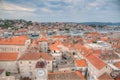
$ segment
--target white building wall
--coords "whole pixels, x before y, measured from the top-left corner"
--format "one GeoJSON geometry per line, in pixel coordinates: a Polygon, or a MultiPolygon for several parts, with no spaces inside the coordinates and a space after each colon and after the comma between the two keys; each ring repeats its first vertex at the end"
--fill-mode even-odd
{"type": "Polygon", "coordinates": [[[25,46],[19,45],[0,45],[0,52],[20,52],[25,51],[25,46]]]}
{"type": "Polygon", "coordinates": [[[5,69],[5,71],[8,71],[12,73],[18,73],[18,68],[17,61],[0,61],[0,68],[5,69]]]}
{"type": "MultiPolygon", "coordinates": [[[[36,73],[36,67],[35,69],[36,63],[40,60],[22,60],[18,61],[19,66],[20,74],[22,77],[29,77],[33,79],[34,77],[35,79],[36,73]],[[29,74],[32,72],[32,75],[29,74]]],[[[52,71],[52,61],[48,61],[50,60],[46,61],[47,63],[47,67],[48,71],[52,71]]]]}
{"type": "MultiPolygon", "coordinates": [[[[105,66],[101,69],[100,70],[95,67],[89,62],[88,63],[89,72],[92,74],[90,74],[93,78],[93,75],[97,77],[97,78],[102,75],[102,74],[106,72],[109,73],[111,72],[111,68],[107,65],[105,66]]],[[[99,63],[98,62],[98,64],[99,64],[99,63]]]]}

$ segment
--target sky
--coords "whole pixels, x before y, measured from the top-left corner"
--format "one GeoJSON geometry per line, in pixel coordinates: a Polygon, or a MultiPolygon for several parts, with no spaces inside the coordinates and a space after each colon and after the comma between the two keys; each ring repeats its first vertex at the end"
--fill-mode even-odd
{"type": "Polygon", "coordinates": [[[120,0],[0,0],[0,18],[3,19],[22,19],[34,21],[41,22],[120,22],[120,0]]]}

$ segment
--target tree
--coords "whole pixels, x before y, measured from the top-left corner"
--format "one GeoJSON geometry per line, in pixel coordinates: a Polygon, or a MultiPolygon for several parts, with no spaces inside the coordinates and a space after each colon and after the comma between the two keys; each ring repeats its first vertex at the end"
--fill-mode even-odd
{"type": "Polygon", "coordinates": [[[73,52],[73,55],[76,55],[76,52],[73,52]]]}
{"type": "Polygon", "coordinates": [[[32,25],[32,21],[29,21],[25,24],[27,24],[27,26],[32,25]]]}
{"type": "Polygon", "coordinates": [[[10,72],[6,71],[6,76],[10,76],[10,72]]]}

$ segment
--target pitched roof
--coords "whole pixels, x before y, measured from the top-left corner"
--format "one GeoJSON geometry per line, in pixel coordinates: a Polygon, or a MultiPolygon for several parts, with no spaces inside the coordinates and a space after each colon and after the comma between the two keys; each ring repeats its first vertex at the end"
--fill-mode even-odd
{"type": "Polygon", "coordinates": [[[8,61],[17,60],[18,54],[19,53],[8,52],[10,53],[6,52],[8,53],[0,52],[0,61],[8,61]]]}
{"type": "Polygon", "coordinates": [[[46,37],[42,37],[37,41],[43,42],[44,41],[48,41],[48,38],[46,37]]]}
{"type": "Polygon", "coordinates": [[[75,63],[77,67],[86,67],[87,65],[86,61],[82,59],[80,60],[75,60],[75,63]]]}
{"type": "Polygon", "coordinates": [[[5,69],[0,69],[0,74],[2,74],[4,70],[5,69]]]}
{"type": "Polygon", "coordinates": [[[117,62],[113,65],[120,69],[120,62],[117,62]]]}
{"type": "Polygon", "coordinates": [[[67,38],[69,36],[63,35],[55,35],[57,36],[52,36],[52,38],[67,38]]]}
{"type": "Polygon", "coordinates": [[[81,72],[77,71],[75,72],[60,72],[48,73],[48,80],[86,80],[82,74],[81,72]]]}
{"type": "Polygon", "coordinates": [[[99,78],[98,76],[98,80],[114,80],[111,76],[106,73],[102,74],[99,78]]]}
{"type": "Polygon", "coordinates": [[[107,64],[101,60],[101,59],[97,57],[92,54],[87,56],[86,57],[92,65],[98,69],[101,69],[107,64]],[[99,64],[98,65],[98,63],[99,63],[99,64]]]}
{"type": "Polygon", "coordinates": [[[57,51],[61,50],[56,46],[54,45],[50,45],[50,50],[52,51],[56,50],[57,51]]]}
{"type": "Polygon", "coordinates": [[[25,53],[24,55],[19,58],[19,60],[37,60],[41,58],[45,59],[46,60],[52,60],[52,58],[49,54],[45,53],[25,53]]]}
{"type": "Polygon", "coordinates": [[[38,43],[37,40],[32,40],[32,44],[35,45],[39,44],[38,43]]]}
{"type": "Polygon", "coordinates": [[[120,80],[120,72],[114,79],[116,80],[120,80]]]}
{"type": "Polygon", "coordinates": [[[11,38],[4,38],[0,39],[0,45],[24,45],[26,40],[29,38],[26,36],[14,36],[11,38]]]}

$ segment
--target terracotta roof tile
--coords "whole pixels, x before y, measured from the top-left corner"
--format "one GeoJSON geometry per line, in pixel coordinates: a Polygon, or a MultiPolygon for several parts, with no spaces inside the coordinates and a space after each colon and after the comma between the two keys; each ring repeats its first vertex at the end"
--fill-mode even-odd
{"type": "Polygon", "coordinates": [[[27,32],[27,30],[18,30],[18,32],[27,32]]]}
{"type": "Polygon", "coordinates": [[[120,72],[114,79],[116,80],[120,80],[120,72]]]}
{"type": "Polygon", "coordinates": [[[49,54],[45,53],[25,53],[24,55],[19,58],[19,60],[37,60],[41,58],[45,59],[46,60],[52,60],[52,58],[49,54]]]}
{"type": "Polygon", "coordinates": [[[26,36],[15,36],[11,38],[4,38],[0,39],[0,45],[24,45],[26,40],[29,38],[26,36]]]}
{"type": "Polygon", "coordinates": [[[2,74],[4,70],[5,69],[0,69],[0,74],[2,74]]]}
{"type": "Polygon", "coordinates": [[[40,37],[38,41],[43,42],[44,41],[48,41],[48,38],[46,37],[41,37],[41,39],[40,37]]]}
{"type": "Polygon", "coordinates": [[[120,62],[116,62],[114,65],[118,68],[120,69],[120,62]]]}
{"type": "Polygon", "coordinates": [[[63,35],[62,36],[60,35],[56,36],[52,36],[52,38],[67,38],[69,36],[63,35]]]}
{"type": "Polygon", "coordinates": [[[75,72],[60,72],[48,73],[48,80],[86,80],[82,74],[81,72],[77,71],[75,72]]]}
{"type": "Polygon", "coordinates": [[[9,60],[7,61],[12,60],[17,60],[18,54],[19,53],[12,53],[14,52],[8,53],[9,52],[5,53],[3,52],[2,54],[0,51],[0,61],[5,61],[9,60]]]}
{"type": "Polygon", "coordinates": [[[80,60],[75,60],[75,63],[77,67],[86,67],[87,65],[86,61],[82,59],[80,60]]]}
{"type": "Polygon", "coordinates": [[[98,69],[101,69],[107,64],[101,60],[101,59],[97,57],[92,54],[88,56],[86,56],[86,57],[92,65],[98,69]],[[98,65],[98,63],[99,63],[99,64],[98,65]]]}
{"type": "Polygon", "coordinates": [[[55,51],[53,50],[59,51],[60,50],[57,46],[53,45],[51,45],[50,48],[51,51],[55,51]]]}
{"type": "Polygon", "coordinates": [[[97,49],[92,51],[94,52],[92,53],[97,54],[101,54],[101,50],[99,49],[97,49]]]}
{"type": "Polygon", "coordinates": [[[114,80],[111,76],[106,73],[102,74],[99,78],[98,76],[98,80],[114,80]]]}
{"type": "Polygon", "coordinates": [[[37,45],[38,44],[37,40],[33,40],[32,43],[33,45],[37,45]]]}
{"type": "Polygon", "coordinates": [[[76,73],[82,80],[86,80],[82,73],[80,71],[76,71],[76,73]]]}

